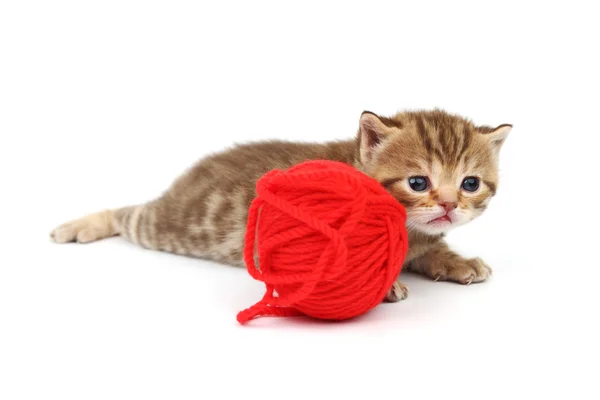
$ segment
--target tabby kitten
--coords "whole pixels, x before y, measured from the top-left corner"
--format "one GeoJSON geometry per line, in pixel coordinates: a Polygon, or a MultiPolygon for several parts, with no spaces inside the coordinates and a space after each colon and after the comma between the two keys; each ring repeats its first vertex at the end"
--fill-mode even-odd
{"type": "MultiPolygon", "coordinates": [[[[51,236],[56,243],[73,242],[86,243],[112,236],[119,235],[146,248],[202,258],[238,266],[244,266],[243,249],[246,219],[249,206],[255,196],[255,182],[270,169],[284,169],[306,160],[326,159],[347,163],[379,181],[406,209],[410,246],[403,269],[424,274],[432,279],[453,281],[463,284],[485,281],[491,274],[491,269],[479,258],[466,259],[450,250],[443,238],[448,231],[472,220],[483,213],[498,188],[498,153],[512,127],[506,124],[497,127],[477,126],[467,119],[436,109],[435,110],[402,112],[388,118],[364,111],[360,117],[358,133],[354,139],[318,144],[312,144],[271,141],[240,145],[223,152],[211,155],[201,160],[178,178],[161,196],[147,203],[94,213],[66,223],[52,231],[51,236]]],[[[409,289],[398,280],[387,295],[387,302],[405,299],[409,289]]]]}

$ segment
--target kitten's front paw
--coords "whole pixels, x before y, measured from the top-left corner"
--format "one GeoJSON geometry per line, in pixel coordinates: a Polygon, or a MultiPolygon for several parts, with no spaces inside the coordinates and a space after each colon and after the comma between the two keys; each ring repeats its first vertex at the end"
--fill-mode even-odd
{"type": "Polygon", "coordinates": [[[428,276],[437,281],[440,280],[457,282],[461,284],[467,284],[482,282],[489,278],[492,274],[491,268],[480,258],[465,259],[461,257],[442,263],[430,265],[425,271],[428,276]]]}
{"type": "Polygon", "coordinates": [[[392,287],[387,294],[385,300],[387,302],[397,302],[406,299],[408,296],[409,289],[406,285],[399,281],[395,281],[392,287]]]}

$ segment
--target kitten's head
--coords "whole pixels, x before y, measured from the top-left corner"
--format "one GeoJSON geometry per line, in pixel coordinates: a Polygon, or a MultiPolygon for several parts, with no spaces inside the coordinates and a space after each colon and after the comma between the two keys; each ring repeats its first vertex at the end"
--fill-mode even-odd
{"type": "Polygon", "coordinates": [[[498,184],[498,157],[500,149],[512,127],[506,124],[493,128],[475,125],[467,119],[438,110],[402,112],[390,118],[378,116],[370,112],[365,112],[361,115],[359,132],[357,136],[357,167],[383,184],[392,195],[407,209],[407,228],[431,235],[437,235],[464,224],[481,215],[494,195],[498,184]]]}

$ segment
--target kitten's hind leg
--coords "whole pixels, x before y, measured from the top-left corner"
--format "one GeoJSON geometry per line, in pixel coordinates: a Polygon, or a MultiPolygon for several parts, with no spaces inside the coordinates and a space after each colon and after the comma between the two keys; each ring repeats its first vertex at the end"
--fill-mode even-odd
{"type": "Polygon", "coordinates": [[[72,242],[87,243],[118,235],[123,235],[137,242],[137,225],[143,205],[142,206],[128,207],[112,210],[107,210],[87,215],[81,218],[69,221],[55,228],[50,235],[53,241],[57,243],[67,243],[72,242]],[[135,224],[134,229],[125,229],[131,227],[132,223],[135,224]]]}

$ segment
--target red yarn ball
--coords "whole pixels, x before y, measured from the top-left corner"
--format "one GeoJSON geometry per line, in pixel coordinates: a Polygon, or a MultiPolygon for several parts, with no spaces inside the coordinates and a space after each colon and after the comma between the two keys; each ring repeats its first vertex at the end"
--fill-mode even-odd
{"type": "Polygon", "coordinates": [[[385,190],[380,183],[347,164],[331,161],[307,161],[285,171],[273,170],[264,175],[257,183],[257,196],[250,206],[245,239],[244,257],[249,275],[266,284],[266,292],[262,300],[237,315],[237,320],[242,324],[258,316],[281,316],[304,315],[325,320],[344,320],[363,314],[380,304],[400,273],[408,247],[408,237],[405,226],[406,212],[402,205],[385,190]]]}

